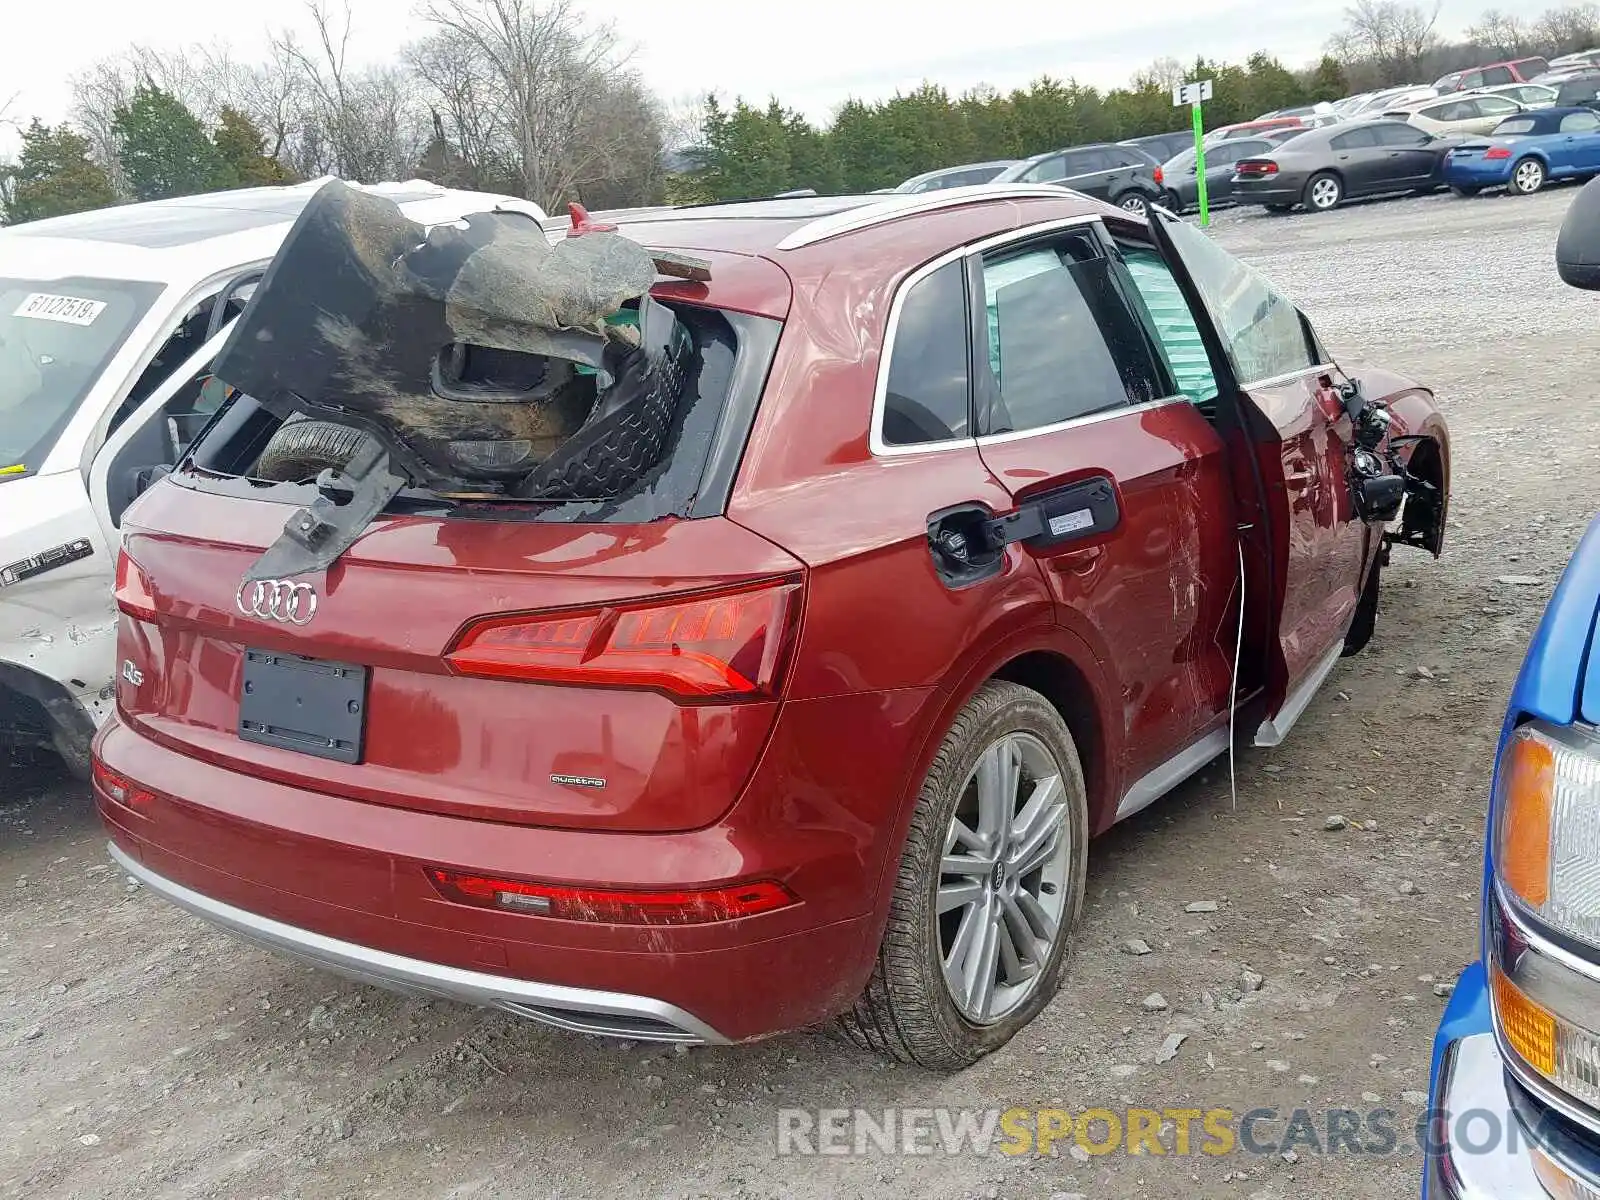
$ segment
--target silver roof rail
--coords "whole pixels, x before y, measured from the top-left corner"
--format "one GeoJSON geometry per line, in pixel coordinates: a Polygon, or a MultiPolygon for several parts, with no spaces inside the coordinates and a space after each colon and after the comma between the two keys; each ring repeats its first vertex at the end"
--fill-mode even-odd
{"type": "Polygon", "coordinates": [[[780,250],[794,250],[906,216],[988,200],[1036,198],[1086,198],[1068,189],[1047,184],[1008,183],[999,185],[987,184],[949,188],[930,193],[886,195],[880,200],[815,219],[787,234],[775,247],[780,250]]]}

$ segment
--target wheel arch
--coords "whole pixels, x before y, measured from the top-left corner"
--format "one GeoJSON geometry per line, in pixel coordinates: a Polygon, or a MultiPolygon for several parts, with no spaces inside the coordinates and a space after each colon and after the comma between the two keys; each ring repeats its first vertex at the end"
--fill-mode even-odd
{"type": "Polygon", "coordinates": [[[32,669],[8,661],[0,661],[0,742],[10,739],[19,743],[57,749],[76,774],[83,774],[88,760],[88,748],[96,731],[95,722],[63,684],[32,669]]]}
{"type": "Polygon", "coordinates": [[[1075,633],[1056,624],[1032,624],[1009,632],[965,656],[927,703],[915,753],[903,779],[891,829],[886,834],[874,888],[873,919],[867,939],[875,946],[888,910],[894,876],[922,784],[955,717],[985,683],[997,678],[1038,689],[1063,716],[1077,746],[1084,772],[1090,835],[1098,834],[1113,821],[1120,780],[1121,740],[1115,724],[1104,716],[1114,711],[1115,683],[1088,643],[1075,633]]]}

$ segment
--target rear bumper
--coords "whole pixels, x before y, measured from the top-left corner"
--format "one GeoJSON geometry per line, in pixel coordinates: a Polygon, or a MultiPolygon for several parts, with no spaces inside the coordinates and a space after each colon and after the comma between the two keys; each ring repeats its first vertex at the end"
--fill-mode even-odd
{"type": "Polygon", "coordinates": [[[803,1027],[848,1008],[865,984],[875,953],[873,898],[878,873],[872,858],[807,828],[765,826],[753,817],[678,834],[600,833],[506,825],[362,803],[236,773],[162,746],[112,719],[96,741],[100,761],[155,794],[135,811],[95,787],[95,799],[120,864],[154,892],[237,934],[368,983],[485,1005],[580,1032],[684,1042],[742,1041],[803,1027]],[[423,873],[427,865],[583,886],[648,889],[691,889],[755,878],[779,878],[801,899],[794,906],[735,920],[676,926],[633,926],[558,919],[446,901],[423,873]]]}
{"type": "Polygon", "coordinates": [[[1294,205],[1302,200],[1303,186],[1280,179],[1270,181],[1256,182],[1236,177],[1232,182],[1229,199],[1236,204],[1273,204],[1294,205]]]}
{"type": "Polygon", "coordinates": [[[411,958],[322,935],[215,900],[154,872],[127,855],[113,841],[108,850],[117,865],[155,894],[218,926],[266,948],[281,952],[354,980],[413,995],[462,1001],[500,1009],[572,1031],[658,1041],[717,1044],[730,1040],[679,1007],[646,997],[518,980],[411,958]]]}
{"type": "Polygon", "coordinates": [[[1461,187],[1465,186],[1486,187],[1506,184],[1510,179],[1511,159],[1493,161],[1473,160],[1458,162],[1453,160],[1446,163],[1443,174],[1444,182],[1451,186],[1461,187]]]}

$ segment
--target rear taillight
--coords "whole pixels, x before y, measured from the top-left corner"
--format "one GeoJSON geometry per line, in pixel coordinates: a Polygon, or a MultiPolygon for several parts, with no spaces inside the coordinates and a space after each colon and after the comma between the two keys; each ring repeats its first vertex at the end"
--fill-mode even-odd
{"type": "Polygon", "coordinates": [[[91,773],[94,786],[118,804],[136,811],[149,808],[155,802],[155,793],[129,780],[122,775],[109,769],[96,757],[92,762],[91,773]]]}
{"type": "Polygon", "coordinates": [[[1505,160],[1510,158],[1512,153],[1510,149],[1506,147],[1494,146],[1485,151],[1484,156],[1485,160],[1505,160]]]}
{"type": "Polygon", "coordinates": [[[1235,172],[1240,175],[1251,175],[1266,176],[1275,175],[1279,169],[1278,165],[1271,161],[1253,161],[1247,160],[1239,163],[1235,172]]]}
{"type": "Polygon", "coordinates": [[[675,891],[627,891],[548,884],[460,872],[442,868],[427,868],[427,876],[444,898],[463,904],[555,918],[609,924],[640,925],[683,925],[726,921],[773,911],[797,903],[796,897],[778,881],[757,881],[703,890],[675,891]]]}
{"type": "Polygon", "coordinates": [[[132,559],[124,548],[119,551],[116,570],[114,595],[117,606],[124,614],[143,620],[152,621],[156,619],[153,592],[148,579],[139,565],[132,559]]]}
{"type": "Polygon", "coordinates": [[[1154,180],[1157,184],[1164,184],[1164,172],[1162,167],[1158,165],[1154,170],[1153,174],[1154,180]]]}
{"type": "Polygon", "coordinates": [[[796,582],[783,582],[724,592],[583,611],[486,617],[468,626],[444,659],[459,674],[550,683],[652,689],[693,701],[762,699],[776,697],[798,619],[800,587],[796,582]]]}

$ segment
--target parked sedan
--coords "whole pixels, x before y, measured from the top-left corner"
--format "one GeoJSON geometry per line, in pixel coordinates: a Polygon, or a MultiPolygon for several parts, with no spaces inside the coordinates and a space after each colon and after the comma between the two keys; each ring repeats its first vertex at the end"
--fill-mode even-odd
{"type": "Polygon", "coordinates": [[[1003,171],[1017,164],[1021,160],[1008,159],[953,167],[927,172],[907,180],[890,191],[901,193],[925,193],[954,187],[979,185],[991,182],[1003,171]]]}
{"type": "MultiPolygon", "coordinates": [[[[1266,154],[1273,150],[1275,143],[1264,136],[1225,141],[1206,148],[1205,173],[1209,204],[1214,206],[1232,203],[1232,184],[1235,166],[1240,159],[1266,154]]],[[[1166,188],[1168,207],[1177,212],[1183,212],[1198,205],[1199,178],[1196,152],[1192,148],[1161,165],[1166,188]]]]}
{"type": "Polygon", "coordinates": [[[1460,139],[1436,137],[1401,121],[1378,120],[1311,131],[1290,140],[1267,155],[1243,159],[1237,164],[1231,190],[1236,204],[1260,204],[1272,211],[1285,212],[1299,203],[1312,213],[1330,210],[1347,198],[1405,191],[1429,191],[1442,184],[1441,170],[1444,156],[1460,139]]]}
{"type": "Polygon", "coordinates": [[[1557,104],[1558,92],[1556,87],[1535,83],[1512,83],[1475,89],[1470,95],[1493,94],[1503,96],[1527,108],[1543,108],[1557,104]]]}
{"type": "Polygon", "coordinates": [[[1502,122],[1489,140],[1465,142],[1451,149],[1444,163],[1444,178],[1459,195],[1474,195],[1488,187],[1505,187],[1511,194],[1530,195],[1540,190],[1549,179],[1587,177],[1600,172],[1600,114],[1585,107],[1554,108],[1520,114],[1502,122]]]}
{"type": "Polygon", "coordinates": [[[1164,196],[1162,170],[1157,160],[1135,147],[1118,144],[1098,144],[1075,147],[1040,155],[1011,167],[995,178],[996,183],[1044,183],[1070,189],[1117,206],[1141,216],[1147,215],[1151,203],[1158,202],[1164,196]]]}
{"type": "Polygon", "coordinates": [[[1504,96],[1472,94],[1443,97],[1417,105],[1394,107],[1384,112],[1385,118],[1407,121],[1418,128],[1435,135],[1485,136],[1492,132],[1504,119],[1522,111],[1524,106],[1504,96]]]}

